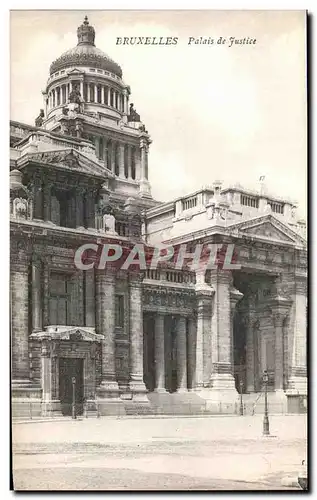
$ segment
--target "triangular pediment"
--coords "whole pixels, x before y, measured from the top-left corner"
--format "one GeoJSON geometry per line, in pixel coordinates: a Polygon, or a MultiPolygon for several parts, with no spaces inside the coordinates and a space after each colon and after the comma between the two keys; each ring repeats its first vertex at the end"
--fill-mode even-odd
{"type": "Polygon", "coordinates": [[[83,71],[78,70],[80,69],[75,68],[69,71],[68,72],[67,74],[71,76],[72,75],[79,75],[83,74],[83,71]]]}
{"type": "Polygon", "coordinates": [[[43,163],[57,168],[80,173],[86,175],[105,178],[107,177],[106,169],[101,166],[95,161],[84,154],[71,148],[67,149],[41,152],[28,154],[29,161],[43,163]]]}
{"type": "Polygon", "coordinates": [[[272,215],[270,214],[262,217],[259,217],[238,223],[230,225],[230,230],[234,233],[238,232],[241,237],[244,233],[247,236],[251,236],[255,238],[264,239],[273,243],[287,243],[297,245],[306,246],[306,240],[288,226],[272,215]]]}

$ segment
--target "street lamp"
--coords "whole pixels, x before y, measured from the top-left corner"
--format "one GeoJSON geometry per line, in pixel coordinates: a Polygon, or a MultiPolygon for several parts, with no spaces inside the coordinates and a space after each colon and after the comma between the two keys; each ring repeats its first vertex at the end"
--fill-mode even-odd
{"type": "Polygon", "coordinates": [[[243,398],[242,394],[243,388],[243,382],[241,379],[239,386],[240,384],[240,405],[239,412],[240,416],[243,416],[244,415],[243,402],[243,398]]]}
{"type": "Polygon", "coordinates": [[[267,370],[265,370],[263,376],[264,387],[265,393],[264,392],[265,398],[264,412],[263,425],[263,436],[267,436],[270,435],[269,424],[268,412],[267,395],[268,378],[268,374],[267,370]]]}
{"type": "Polygon", "coordinates": [[[76,419],[76,378],[74,377],[72,377],[72,419],[76,419]]]}

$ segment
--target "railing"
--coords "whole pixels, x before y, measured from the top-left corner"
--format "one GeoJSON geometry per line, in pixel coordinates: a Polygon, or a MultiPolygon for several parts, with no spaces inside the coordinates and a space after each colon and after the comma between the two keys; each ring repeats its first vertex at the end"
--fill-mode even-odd
{"type": "MultiPolygon", "coordinates": [[[[23,420],[34,420],[49,419],[72,418],[72,413],[73,407],[72,403],[60,403],[59,408],[54,408],[54,403],[46,403],[39,400],[38,402],[34,401],[19,401],[15,402],[13,399],[12,404],[12,421],[15,422],[23,420]]],[[[97,400],[87,400],[83,402],[75,404],[75,411],[76,419],[91,418],[93,417],[100,418],[100,409],[97,400]]]]}

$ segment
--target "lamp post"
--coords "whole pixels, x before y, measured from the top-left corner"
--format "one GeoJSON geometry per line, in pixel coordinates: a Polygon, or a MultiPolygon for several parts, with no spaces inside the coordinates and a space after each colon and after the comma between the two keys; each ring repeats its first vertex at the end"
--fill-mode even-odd
{"type": "Polygon", "coordinates": [[[268,374],[267,370],[265,370],[263,376],[264,387],[265,393],[264,392],[265,400],[264,410],[263,427],[263,436],[267,436],[270,435],[269,424],[268,412],[267,395],[268,378],[268,374]]]}
{"type": "Polygon", "coordinates": [[[241,379],[239,386],[240,384],[240,402],[239,415],[242,416],[244,415],[243,402],[243,397],[242,393],[243,389],[243,382],[241,379]]]}
{"type": "Polygon", "coordinates": [[[76,419],[76,378],[74,377],[72,377],[72,419],[76,419]]]}

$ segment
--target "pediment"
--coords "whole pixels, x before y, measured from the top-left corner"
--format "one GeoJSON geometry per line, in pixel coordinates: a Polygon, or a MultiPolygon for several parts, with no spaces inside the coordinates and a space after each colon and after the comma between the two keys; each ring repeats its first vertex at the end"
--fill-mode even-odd
{"type": "Polygon", "coordinates": [[[107,177],[106,171],[97,163],[83,154],[73,149],[67,149],[41,152],[29,154],[28,157],[30,161],[39,162],[55,167],[80,173],[91,176],[95,176],[104,178],[107,177]]]}
{"type": "Polygon", "coordinates": [[[69,71],[68,72],[67,74],[71,76],[72,75],[79,75],[83,74],[83,71],[78,70],[80,69],[75,68],[69,71]]]}
{"type": "Polygon", "coordinates": [[[64,340],[74,342],[80,341],[97,342],[101,342],[103,336],[99,334],[95,333],[94,329],[92,328],[89,329],[80,327],[47,327],[45,331],[32,333],[31,338],[39,340],[64,340]]]}
{"type": "Polygon", "coordinates": [[[262,236],[266,238],[268,238],[276,240],[289,242],[293,242],[294,240],[288,236],[283,232],[282,231],[277,229],[272,223],[268,222],[267,223],[263,223],[244,230],[245,233],[253,235],[262,236]]]}
{"type": "Polygon", "coordinates": [[[231,225],[230,230],[235,233],[237,232],[241,235],[251,236],[257,238],[273,242],[287,243],[297,245],[306,246],[306,241],[298,234],[285,224],[284,224],[278,219],[271,215],[268,215],[258,218],[231,225]]]}

